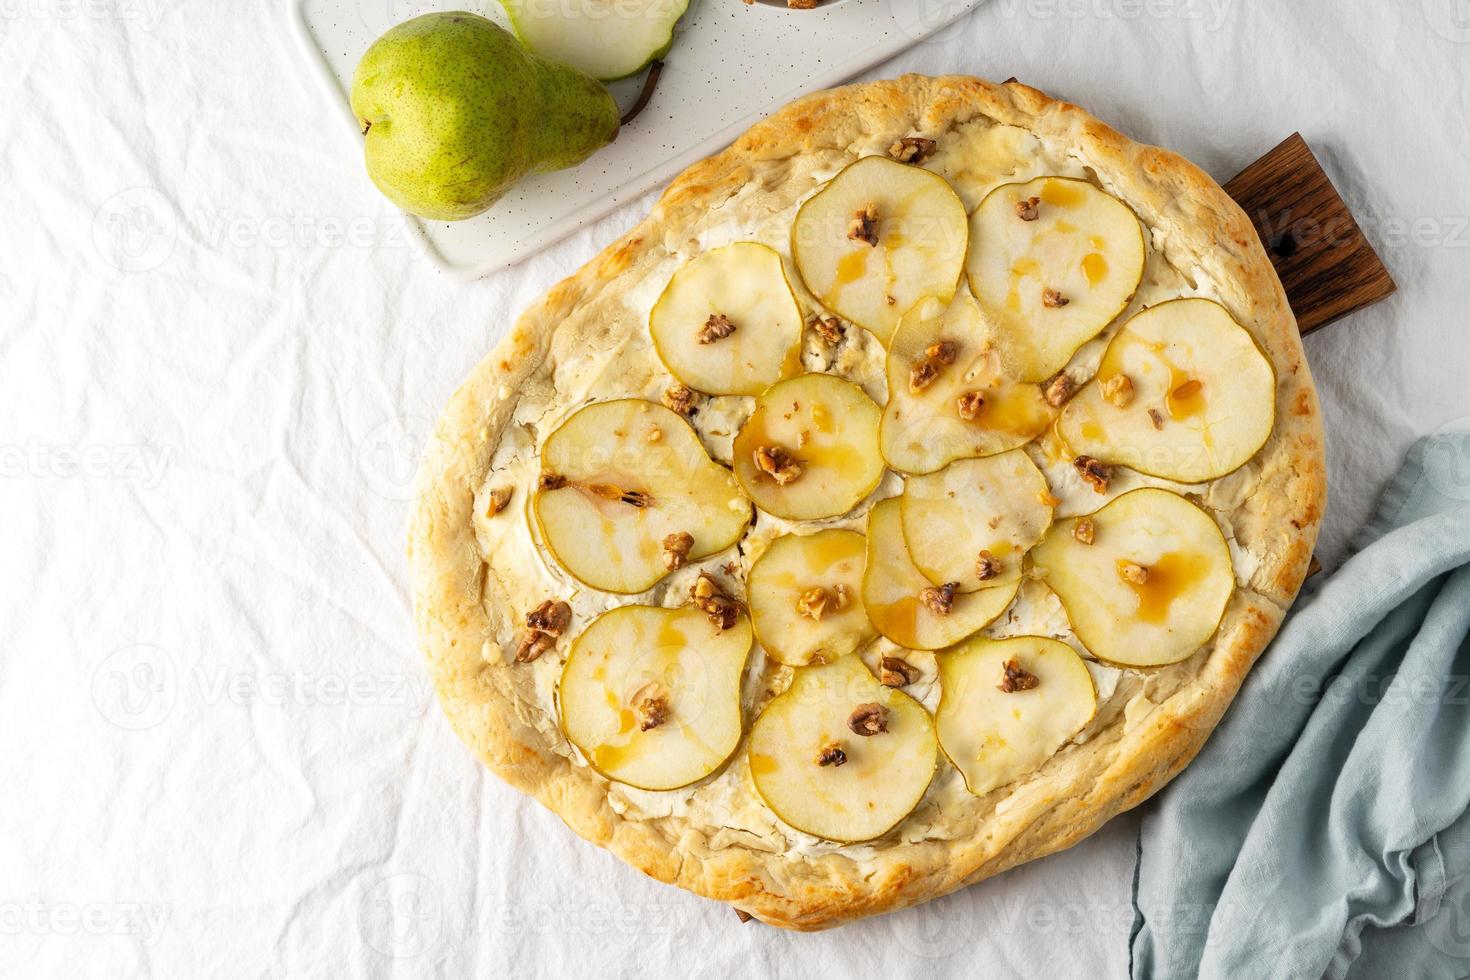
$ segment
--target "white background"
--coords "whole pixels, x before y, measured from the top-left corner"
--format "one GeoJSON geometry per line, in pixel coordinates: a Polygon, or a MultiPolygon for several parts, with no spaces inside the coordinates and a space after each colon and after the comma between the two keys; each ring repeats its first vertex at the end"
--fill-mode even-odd
{"type": "MultiPolygon", "coordinates": [[[[93,976],[740,975],[1120,976],[1126,969],[1135,820],[1124,817],[1072,851],[920,909],[809,937],[737,922],[730,910],[656,884],[572,836],[555,817],[486,775],[449,731],[422,678],[405,587],[402,535],[417,448],[448,393],[523,307],[646,212],[644,199],[524,265],[474,285],[453,285],[428,269],[371,186],[299,59],[278,4],[162,0],[0,0],[0,796],[0,964],[22,976],[93,976]]],[[[1321,553],[1330,568],[1413,436],[1466,422],[1470,360],[1470,5],[1463,0],[1258,3],[1245,0],[993,0],[973,17],[871,74],[954,71],[1020,79],[1082,104],[1135,137],[1180,149],[1222,180],[1300,128],[1352,203],[1402,288],[1394,299],[1307,340],[1327,411],[1332,498],[1321,553]]]]}

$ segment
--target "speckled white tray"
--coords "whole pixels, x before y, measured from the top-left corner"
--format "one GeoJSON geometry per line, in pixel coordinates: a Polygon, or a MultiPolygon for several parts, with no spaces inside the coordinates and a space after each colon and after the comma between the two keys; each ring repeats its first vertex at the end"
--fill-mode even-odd
{"type": "MultiPolygon", "coordinates": [[[[795,12],[773,3],[746,4],[740,0],[691,0],[651,103],[612,143],[572,170],[528,177],[486,213],[464,222],[440,223],[405,217],[426,254],[443,272],[462,280],[474,279],[520,260],[666,181],[690,164],[721,148],[756,120],[799,95],[840,82],[926,38],[984,2],[980,0],[828,0],[828,7],[795,12]]],[[[454,3],[435,0],[286,0],[295,34],[345,123],[343,151],[360,154],[360,135],[347,98],[355,63],[375,38],[398,22],[436,10],[471,10],[505,23],[497,0],[454,3]]],[[[641,85],[641,76],[612,86],[621,105],[630,106],[641,85]]]]}

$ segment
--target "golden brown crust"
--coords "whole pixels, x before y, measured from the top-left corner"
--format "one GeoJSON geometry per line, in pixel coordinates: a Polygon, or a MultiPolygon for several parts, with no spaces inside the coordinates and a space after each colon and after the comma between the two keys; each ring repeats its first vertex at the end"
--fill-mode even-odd
{"type": "Polygon", "coordinates": [[[442,704],[454,728],[499,776],[559,814],[574,831],[656,878],[735,905],[770,924],[812,930],[921,902],[1075,843],[1163,786],[1193,757],[1228,705],[1253,661],[1273,635],[1305,575],[1326,497],[1322,431],[1316,397],[1286,297],[1246,216],[1209,176],[1169,151],[1134,143],[1079,109],[1019,84],[998,85],[972,78],[907,76],[823,92],[796,101],[742,136],[729,149],[689,168],[664,193],[648,217],[522,315],[508,338],[478,366],[449,401],[424,456],[409,545],[418,629],[442,704]],[[577,312],[595,308],[626,285],[622,277],[661,256],[691,220],[724,202],[752,181],[778,186],[792,160],[815,153],[837,158],[858,142],[935,135],[982,116],[1078,149],[1101,183],[1133,207],[1148,228],[1179,230],[1160,246],[1183,269],[1194,263],[1208,273],[1222,303],[1251,331],[1278,371],[1278,423],[1269,443],[1248,467],[1251,492],[1226,508],[1236,541],[1259,559],[1234,597],[1212,647],[1198,655],[1190,682],[1166,692],[1141,721],[1106,725],[1081,745],[1068,745],[1039,777],[978,801],[953,838],[906,842],[894,834],[850,856],[842,851],[773,853],[726,842],[720,847],[676,816],[625,820],[610,803],[606,780],[558,751],[539,725],[538,708],[518,695],[496,645],[516,611],[497,609],[496,570],[486,570],[474,527],[473,504],[523,391],[542,384],[556,329],[577,312]]]}

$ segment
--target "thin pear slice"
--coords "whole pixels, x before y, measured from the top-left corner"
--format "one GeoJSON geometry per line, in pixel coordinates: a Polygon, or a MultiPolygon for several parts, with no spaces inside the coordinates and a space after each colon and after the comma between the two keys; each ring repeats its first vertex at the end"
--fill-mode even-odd
{"type": "Polygon", "coordinates": [[[803,317],[785,275],[781,256],[768,246],[752,242],[737,242],[701,254],[676,271],[650,314],[650,331],[654,345],[671,374],[692,389],[714,395],[757,395],[785,375],[799,372],[803,317]]]}
{"type": "Polygon", "coordinates": [[[670,571],[665,542],[672,535],[688,534],[693,539],[683,558],[692,562],[720,551],[736,542],[751,519],[750,505],[728,470],[709,459],[697,435],[684,419],[661,405],[635,398],[589,404],[575,413],[548,437],[542,449],[540,486],[533,505],[543,541],[555,559],[580,582],[603,591],[631,594],[649,589],[670,571]]]}
{"type": "Polygon", "coordinates": [[[970,592],[1012,581],[1020,576],[1023,556],[1042,538],[1052,521],[1053,501],[1045,477],[1022,449],[990,457],[957,461],[937,473],[909,478],[900,497],[903,534],[913,561],[931,584],[958,583],[958,592],[970,592]]]}
{"type": "Polygon", "coordinates": [[[899,645],[914,650],[936,650],[955,644],[991,623],[1006,610],[1019,588],[1019,577],[1012,577],[997,586],[953,595],[950,611],[942,615],[923,601],[924,590],[936,588],[914,563],[904,540],[900,500],[892,498],[875,503],[869,517],[867,557],[863,581],[862,598],[867,615],[878,632],[899,645]]]}
{"type": "Polygon", "coordinates": [[[1047,428],[1056,416],[1056,410],[1046,402],[1040,384],[1016,382],[1007,376],[978,303],[968,290],[961,290],[947,306],[935,299],[920,300],[903,318],[890,343],[886,365],[889,396],[880,427],[880,449],[889,465],[905,473],[930,473],[957,459],[990,455],[1022,446],[1047,428]],[[954,363],[942,363],[952,355],[954,363]]]}
{"type": "Polygon", "coordinates": [[[1078,638],[1099,660],[1126,667],[1152,667],[1176,663],[1194,654],[1215,632],[1236,584],[1227,543],[1215,521],[1195,504],[1177,494],[1157,488],[1142,488],[1122,495],[1091,515],[1057,522],[1032,553],[1033,567],[1059,598],[1078,638]]]}
{"type": "Polygon", "coordinates": [[[1166,479],[1195,484],[1227,475],[1248,461],[1268,439],[1275,421],[1275,372],[1248,332],[1222,306],[1208,299],[1188,298],[1166,302],[1133,316],[1110,342],[1095,379],[1073,398],[1061,416],[1057,430],[1073,451],[1166,479]]]}
{"type": "Polygon", "coordinates": [[[790,687],[768,705],[752,725],[748,750],[752,778],[759,795],[781,820],[801,831],[836,842],[858,842],[882,836],[902,821],[920,803],[937,767],[938,749],[931,718],[924,707],[906,693],[880,685],[858,657],[845,657],[831,663],[797,668],[790,687]]]}
{"type": "Polygon", "coordinates": [[[798,271],[809,291],[831,310],[874,333],[886,345],[904,312],[921,298],[935,295],[946,301],[955,292],[964,261],[969,236],[963,203],[946,181],[930,171],[872,155],[847,166],[801,206],[793,223],[791,252],[798,271]],[[863,212],[871,217],[871,242],[865,241],[854,223],[863,212]]]}
{"type": "Polygon", "coordinates": [[[1014,377],[1023,381],[1042,381],[1060,370],[1080,346],[1106,328],[1126,307],[1141,281],[1146,260],[1142,225],[1126,205],[1084,180],[1047,176],[1019,184],[1004,185],[990,192],[970,217],[971,246],[967,263],[970,286],[985,313],[997,326],[998,351],[1014,377]]]}
{"type": "Polygon", "coordinates": [[[747,594],[753,626],[763,648],[775,661],[799,667],[815,660],[831,661],[864,646],[875,634],[860,602],[866,543],[863,534],[845,529],[827,529],[808,535],[788,534],[775,539],[750,568],[747,581],[747,594]]]}
{"type": "Polygon", "coordinates": [[[741,682],[753,639],[748,619],[742,613],[731,628],[722,631],[693,605],[674,609],[634,605],[613,609],[595,619],[573,643],[558,686],[562,730],[595,770],[612,780],[643,789],[666,790],[688,785],[714,773],[734,753],[742,734],[741,682]]]}
{"type": "Polygon", "coordinates": [[[733,441],[733,470],[742,489],[764,512],[791,520],[813,520],[845,514],[868,495],[879,483],[885,466],[878,448],[879,408],[857,385],[829,374],[811,373],[779,382],[764,393],[733,441]]]}
{"type": "Polygon", "coordinates": [[[938,656],[941,697],[935,721],[942,750],[963,776],[970,792],[980,797],[1038,769],[1093,718],[1097,704],[1096,689],[1084,660],[1069,646],[1056,640],[1033,635],[999,640],[975,638],[938,656]]]}
{"type": "Polygon", "coordinates": [[[689,0],[558,0],[500,0],[520,41],[528,48],[551,61],[569,65],[602,80],[613,80],[632,75],[671,49],[673,27],[686,10],[689,0]]]}

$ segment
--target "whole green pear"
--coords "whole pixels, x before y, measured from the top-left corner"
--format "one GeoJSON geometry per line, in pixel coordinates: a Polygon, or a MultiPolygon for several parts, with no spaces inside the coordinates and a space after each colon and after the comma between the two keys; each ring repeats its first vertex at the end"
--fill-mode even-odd
{"type": "Polygon", "coordinates": [[[605,86],[580,71],[545,60],[524,48],[511,33],[481,16],[466,11],[422,15],[390,29],[369,48],[355,70],[350,102],[364,133],[366,168],[375,185],[404,211],[435,220],[463,220],[484,211],[525,174],[572,167],[616,137],[620,112],[605,86]]]}

